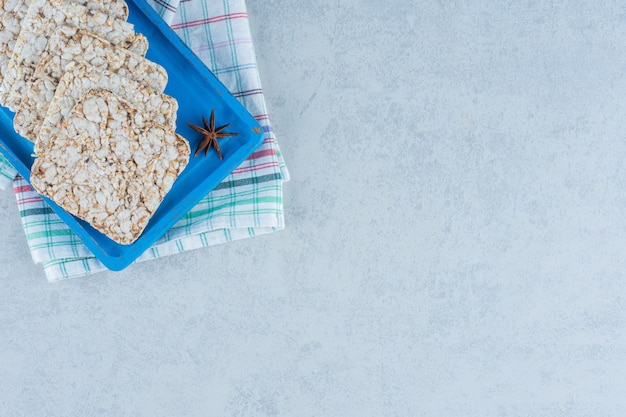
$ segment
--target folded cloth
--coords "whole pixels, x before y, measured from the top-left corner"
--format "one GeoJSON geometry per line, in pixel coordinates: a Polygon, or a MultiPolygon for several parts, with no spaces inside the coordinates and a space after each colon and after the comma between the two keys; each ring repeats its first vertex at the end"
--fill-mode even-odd
{"type": "Polygon", "coordinates": [[[10,187],[12,180],[16,177],[17,173],[15,169],[0,152],[0,189],[6,189],[10,187]]]}
{"type": "MultiPolygon", "coordinates": [[[[181,38],[204,62],[262,125],[265,132],[265,141],[250,157],[176,224],[172,229],[139,258],[138,262],[235,240],[273,232],[284,228],[282,184],[290,178],[271,128],[259,79],[244,0],[226,0],[219,2],[204,0],[156,0],[149,2],[181,38]]],[[[69,228],[44,202],[22,177],[17,176],[12,183],[17,200],[20,214],[34,262],[43,265],[47,278],[51,281],[89,275],[106,269],[69,228]]],[[[15,177],[15,170],[0,159],[0,177],[6,179],[15,177]]]]}

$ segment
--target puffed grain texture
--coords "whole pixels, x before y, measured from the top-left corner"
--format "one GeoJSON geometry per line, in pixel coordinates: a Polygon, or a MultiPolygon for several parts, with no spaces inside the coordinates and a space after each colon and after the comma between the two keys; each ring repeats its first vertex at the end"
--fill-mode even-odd
{"type": "Polygon", "coordinates": [[[167,82],[167,74],[164,68],[153,62],[124,48],[114,45],[84,30],[69,26],[62,26],[57,28],[49,41],[35,70],[31,79],[27,80],[28,92],[22,99],[14,119],[14,127],[17,132],[31,141],[35,141],[57,87],[59,80],[67,66],[75,62],[88,64],[92,70],[97,72],[108,70],[119,74],[161,92],[165,89],[167,82]]]}
{"type": "Polygon", "coordinates": [[[27,80],[31,77],[51,34],[56,27],[63,25],[73,26],[90,31],[116,45],[120,45],[140,54],[144,54],[146,45],[144,36],[139,37],[135,34],[133,25],[123,20],[108,16],[104,12],[92,10],[86,7],[67,0],[33,0],[25,17],[22,22],[22,28],[17,40],[0,89],[0,104],[7,106],[15,112],[22,98],[27,92],[27,80]]]}
{"type": "Polygon", "coordinates": [[[90,90],[105,90],[113,93],[136,108],[146,117],[167,127],[172,130],[176,130],[176,123],[178,104],[174,98],[116,73],[105,70],[96,71],[88,64],[81,64],[73,63],[68,66],[60,81],[42,124],[35,146],[35,153],[43,151],[49,144],[50,139],[73,108],[90,90]]]}
{"type": "MultiPolygon", "coordinates": [[[[30,1],[24,0],[0,0],[0,80],[3,78],[21,29],[21,22],[25,17],[29,9],[30,1]]],[[[91,9],[96,10],[102,10],[113,16],[125,20],[128,16],[128,7],[124,0],[71,0],[76,3],[82,4],[91,9]]]]}
{"type": "Polygon", "coordinates": [[[18,36],[21,29],[21,23],[25,16],[28,10],[28,2],[25,0],[0,0],[0,81],[1,81],[7,68],[18,36]]]}
{"type": "Polygon", "coordinates": [[[70,213],[84,220],[116,242],[122,244],[131,244],[139,237],[175,181],[188,163],[190,152],[189,143],[167,128],[144,117],[142,113],[110,92],[100,91],[90,91],[75,107],[51,142],[49,148],[34,162],[30,181],[38,192],[50,198],[70,213]]]}

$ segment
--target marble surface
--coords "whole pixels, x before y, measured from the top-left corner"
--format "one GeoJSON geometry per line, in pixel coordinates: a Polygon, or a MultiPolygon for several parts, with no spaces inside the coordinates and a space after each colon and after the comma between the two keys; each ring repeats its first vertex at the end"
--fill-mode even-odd
{"type": "Polygon", "coordinates": [[[293,178],[285,187],[286,231],[132,267],[124,272],[51,284],[30,260],[12,193],[0,192],[0,416],[552,416],[626,416],[626,53],[626,16],[619,2],[384,1],[327,0],[303,2],[249,0],[249,7],[269,110],[293,178]]]}

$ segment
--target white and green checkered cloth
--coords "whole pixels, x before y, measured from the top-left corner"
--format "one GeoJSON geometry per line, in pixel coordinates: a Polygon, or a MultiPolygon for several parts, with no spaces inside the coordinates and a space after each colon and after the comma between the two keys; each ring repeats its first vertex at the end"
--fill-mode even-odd
{"type": "MultiPolygon", "coordinates": [[[[270,126],[259,78],[244,0],[155,0],[150,3],[168,23],[262,125],[266,134],[264,143],[239,167],[185,216],[149,250],[140,257],[138,262],[153,259],[186,251],[277,231],[284,228],[282,184],[290,178],[270,126]]],[[[14,168],[0,155],[0,187],[8,187],[12,182],[26,235],[34,262],[43,265],[47,278],[51,281],[88,275],[106,270],[79,239],[50,209],[24,179],[16,175],[14,168]]]]}

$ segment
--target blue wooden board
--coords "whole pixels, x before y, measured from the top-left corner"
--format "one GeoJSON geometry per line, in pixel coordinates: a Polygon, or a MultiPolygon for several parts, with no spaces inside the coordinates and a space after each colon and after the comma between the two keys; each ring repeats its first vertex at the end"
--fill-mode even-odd
{"type": "MultiPolygon", "coordinates": [[[[211,111],[215,109],[216,125],[231,123],[227,131],[238,132],[239,136],[219,140],[224,160],[220,160],[213,149],[205,159],[204,152],[196,158],[192,157],[187,167],[175,183],[139,239],[131,245],[121,245],[113,241],[84,222],[69,214],[49,199],[44,199],[81,239],[100,261],[111,270],[122,270],[134,261],[195,205],[248,157],[263,142],[263,134],[260,125],[217,79],[192,51],[187,47],[152,8],[143,0],[128,0],[129,12],[129,22],[133,23],[137,32],[145,35],[150,43],[147,58],[163,66],[169,75],[169,81],[165,93],[176,98],[179,103],[177,133],[188,139],[193,153],[201,139],[200,135],[187,126],[185,122],[201,125],[203,116],[209,118],[211,111]]],[[[22,175],[29,181],[33,160],[33,144],[16,133],[13,128],[13,113],[0,106],[0,150],[22,175]]]]}

